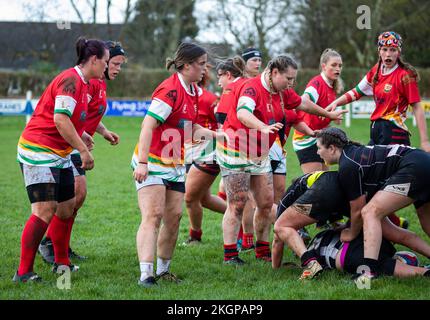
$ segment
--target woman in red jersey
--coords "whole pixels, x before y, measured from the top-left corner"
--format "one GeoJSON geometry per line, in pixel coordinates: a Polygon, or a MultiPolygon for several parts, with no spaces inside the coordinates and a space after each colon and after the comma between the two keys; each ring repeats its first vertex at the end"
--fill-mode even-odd
{"type": "Polygon", "coordinates": [[[379,144],[383,145],[394,144],[399,144],[410,145],[410,134],[405,123],[408,106],[411,105],[416,119],[421,141],[421,147],[425,152],[430,152],[430,146],[424,112],[421,103],[417,82],[419,79],[416,69],[402,59],[401,53],[402,47],[402,39],[400,35],[392,31],[388,31],[379,35],[378,40],[378,47],[379,61],[367,74],[355,88],[347,92],[332,103],[329,107],[331,109],[358,100],[364,96],[373,96],[375,103],[375,109],[371,116],[370,140],[369,144],[374,145],[379,144]]]}
{"type": "MultiPolygon", "coordinates": [[[[107,41],[106,45],[109,49],[110,56],[109,58],[108,67],[105,71],[101,79],[91,79],[89,85],[89,95],[88,112],[85,127],[85,131],[89,136],[91,141],[93,135],[97,132],[113,145],[119,144],[119,137],[116,133],[109,130],[105,127],[101,121],[106,111],[107,106],[106,91],[107,87],[106,80],[114,80],[121,70],[121,66],[126,60],[124,50],[119,42],[107,41]]],[[[73,165],[73,169],[75,180],[75,200],[76,200],[74,212],[69,231],[71,233],[75,219],[79,210],[82,206],[85,200],[87,193],[87,184],[85,170],[81,168],[82,162],[79,151],[75,149],[71,154],[71,158],[73,165]]],[[[39,251],[44,261],[51,264],[54,263],[54,250],[50,234],[51,230],[49,227],[47,234],[39,246],[39,251]]],[[[85,256],[80,255],[73,251],[69,244],[69,258],[80,260],[86,260],[85,256]]]]}
{"type": "MultiPolygon", "coordinates": [[[[186,191],[185,196],[185,201],[190,222],[189,237],[184,244],[196,244],[201,241],[202,231],[203,207],[224,214],[226,207],[226,203],[222,198],[211,194],[210,187],[218,175],[220,170],[215,158],[215,140],[211,137],[195,137],[192,144],[186,145],[186,166],[188,167],[185,187],[186,191]]],[[[199,107],[198,124],[205,128],[214,131],[219,127],[215,117],[215,111],[218,101],[218,97],[214,94],[206,89],[206,85],[210,82],[209,67],[208,67],[202,80],[198,83],[199,101],[199,107]]]]}
{"type": "MultiPolygon", "coordinates": [[[[343,65],[341,55],[333,49],[325,49],[320,58],[320,63],[321,73],[310,80],[306,87],[303,97],[310,100],[321,107],[326,108],[336,99],[336,95],[343,91],[343,86],[340,77],[343,65]]],[[[316,171],[327,170],[328,168],[324,163],[317,153],[316,138],[308,136],[296,130],[295,129],[293,137],[293,146],[299,160],[301,168],[304,174],[316,171]]],[[[331,119],[319,117],[315,115],[299,112],[308,126],[314,130],[320,130],[330,125],[331,119]]]]}
{"type": "Polygon", "coordinates": [[[238,256],[236,241],[237,234],[239,230],[244,206],[248,198],[248,191],[252,192],[257,205],[254,221],[257,240],[256,245],[256,258],[266,261],[270,261],[269,234],[271,222],[270,216],[273,203],[273,180],[269,157],[269,150],[282,128],[285,115],[284,108],[299,108],[335,119],[339,119],[344,111],[329,112],[317,106],[313,106],[312,111],[309,104],[305,103],[299,98],[297,104],[290,103],[284,104],[285,99],[295,98],[294,96],[286,97],[290,92],[285,90],[293,85],[297,74],[297,65],[290,57],[282,55],[270,61],[262,75],[245,82],[239,89],[237,108],[230,109],[223,127],[230,140],[223,143],[217,143],[217,160],[220,165],[227,193],[227,209],[223,220],[224,242],[224,261],[228,264],[241,264],[245,263],[238,256]]]}
{"type": "Polygon", "coordinates": [[[82,168],[88,170],[92,169],[94,165],[93,157],[81,137],[84,131],[88,105],[88,90],[90,78],[100,78],[106,68],[110,53],[104,43],[98,40],[87,40],[81,37],[76,44],[78,58],[76,66],[60,73],[49,85],[42,95],[31,119],[25,128],[18,142],[18,160],[20,164],[31,205],[32,213],[24,228],[21,241],[21,255],[19,268],[13,279],[17,282],[40,281],[41,279],[33,270],[34,258],[40,242],[50,222],[53,246],[55,250],[55,256],[54,273],[61,264],[67,266],[73,271],[78,270],[76,266],[71,265],[68,254],[69,235],[68,230],[72,218],[75,201],[73,172],[70,154],[74,148],[80,151],[82,159],[82,168]]]}
{"type": "Polygon", "coordinates": [[[168,59],[167,70],[174,66],[176,72],[157,87],[153,94],[151,104],[143,121],[139,141],[133,156],[132,163],[142,218],[136,238],[141,274],[138,284],[144,287],[150,287],[157,284],[157,279],[163,279],[177,282],[181,281],[170,271],[170,265],[177,239],[185,189],[184,142],[190,142],[195,131],[200,131],[197,135],[217,136],[215,132],[204,128],[197,124],[198,110],[198,87],[193,83],[201,81],[204,75],[207,61],[207,52],[199,46],[191,43],[181,43],[178,48],[173,59],[168,59]],[[155,278],[153,266],[155,250],[157,254],[157,269],[155,278]],[[162,220],[164,224],[160,227],[162,220]]]}

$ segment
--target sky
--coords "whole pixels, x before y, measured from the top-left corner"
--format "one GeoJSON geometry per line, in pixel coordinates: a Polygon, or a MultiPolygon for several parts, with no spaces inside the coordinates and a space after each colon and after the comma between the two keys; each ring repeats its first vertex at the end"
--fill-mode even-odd
{"type": "MultiPolygon", "coordinates": [[[[56,22],[66,17],[71,23],[80,21],[72,6],[70,0],[56,0],[52,1],[42,0],[0,0],[0,21],[40,21],[40,17],[44,17],[43,21],[52,22],[56,22]]],[[[124,18],[124,14],[127,2],[126,0],[112,0],[111,11],[110,9],[111,23],[122,23],[124,18]]],[[[91,0],[74,0],[81,13],[85,21],[91,21],[92,12],[87,2],[94,2],[91,0]]],[[[202,28],[196,40],[201,40],[221,43],[222,39],[217,33],[205,31],[202,28]]],[[[106,0],[98,0],[97,19],[97,23],[107,23],[106,12],[106,0]]],[[[210,5],[208,0],[197,0],[195,15],[197,16],[210,5]]],[[[138,0],[131,0],[131,4],[135,4],[138,0]]]]}

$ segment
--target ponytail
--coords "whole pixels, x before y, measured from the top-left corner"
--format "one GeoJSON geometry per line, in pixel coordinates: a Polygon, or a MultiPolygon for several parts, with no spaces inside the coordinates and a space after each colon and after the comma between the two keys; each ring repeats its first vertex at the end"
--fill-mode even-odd
{"type": "Polygon", "coordinates": [[[83,37],[79,37],[76,43],[76,53],[78,58],[76,64],[77,65],[85,64],[88,61],[90,57],[95,55],[98,59],[102,59],[105,54],[105,50],[109,50],[107,46],[104,42],[97,39],[87,39],[83,37]]]}

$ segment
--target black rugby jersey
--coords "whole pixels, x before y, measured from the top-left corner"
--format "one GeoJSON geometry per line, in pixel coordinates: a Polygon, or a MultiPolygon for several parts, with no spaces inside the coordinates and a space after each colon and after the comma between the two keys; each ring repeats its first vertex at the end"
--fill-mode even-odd
{"type": "Polygon", "coordinates": [[[354,200],[363,195],[371,198],[392,174],[396,172],[403,157],[415,149],[410,147],[402,145],[384,145],[366,146],[346,145],[343,150],[339,162],[339,180],[341,187],[349,201],[354,200]]]}

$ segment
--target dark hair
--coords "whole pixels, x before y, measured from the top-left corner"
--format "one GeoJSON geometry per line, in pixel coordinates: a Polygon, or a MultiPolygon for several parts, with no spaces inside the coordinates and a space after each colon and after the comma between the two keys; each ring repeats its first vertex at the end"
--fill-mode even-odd
{"type": "Polygon", "coordinates": [[[241,56],[237,55],[232,58],[227,59],[218,63],[216,67],[216,71],[230,72],[234,78],[245,76],[244,75],[245,69],[245,62],[242,58],[241,56]]]}
{"type": "Polygon", "coordinates": [[[336,127],[328,127],[321,130],[321,131],[317,133],[316,137],[320,140],[321,144],[327,148],[331,145],[335,145],[334,146],[342,149],[347,145],[352,145],[361,146],[361,144],[357,142],[349,140],[345,132],[342,130],[336,127]]]}
{"type": "Polygon", "coordinates": [[[284,72],[290,67],[296,70],[298,69],[298,66],[294,59],[289,56],[285,55],[280,55],[270,60],[266,67],[270,72],[271,73],[273,69],[277,68],[281,73],[284,72]]]}
{"type": "Polygon", "coordinates": [[[86,63],[90,57],[95,55],[100,60],[105,54],[105,50],[109,50],[107,46],[103,41],[96,39],[87,39],[83,37],[79,37],[76,43],[76,52],[78,58],[76,64],[78,65],[86,63]]]}
{"type": "Polygon", "coordinates": [[[177,71],[182,70],[185,64],[190,64],[196,61],[198,58],[207,53],[205,49],[198,45],[193,43],[183,42],[178,47],[175,53],[174,58],[166,58],[166,67],[168,71],[173,65],[177,71]]]}
{"type": "MultiPolygon", "coordinates": [[[[276,68],[281,73],[286,72],[289,67],[290,67],[296,70],[298,69],[298,66],[294,59],[289,56],[285,55],[280,55],[274,58],[275,59],[270,60],[266,68],[269,72],[269,83],[270,89],[271,91],[275,91],[272,79],[272,70],[276,68]]],[[[282,96],[281,94],[281,103],[283,106],[282,96]]]]}

